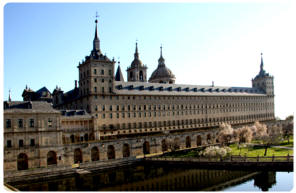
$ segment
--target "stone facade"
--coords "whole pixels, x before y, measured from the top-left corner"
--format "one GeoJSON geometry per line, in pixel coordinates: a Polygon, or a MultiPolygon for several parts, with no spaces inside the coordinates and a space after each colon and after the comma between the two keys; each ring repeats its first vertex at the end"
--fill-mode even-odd
{"type": "MultiPolygon", "coordinates": [[[[118,76],[114,77],[114,69],[115,61],[102,54],[96,28],[91,54],[78,64],[79,74],[79,85],[75,80],[75,88],[65,93],[58,87],[52,92],[52,104],[44,101],[5,102],[4,107],[4,171],[13,171],[55,166],[69,166],[75,163],[93,163],[103,160],[110,160],[135,157],[142,157],[146,154],[160,153],[167,150],[167,143],[170,138],[177,143],[179,149],[193,148],[203,145],[211,144],[216,142],[217,128],[223,121],[232,125],[250,124],[255,121],[267,121],[274,120],[274,102],[273,77],[266,73],[263,68],[263,58],[260,67],[260,72],[252,81],[252,87],[225,87],[194,85],[186,85],[174,84],[176,78],[169,69],[165,67],[162,51],[159,61],[159,67],[152,76],[152,81],[147,82],[146,68],[139,59],[137,44],[136,47],[135,58],[127,72],[128,81],[124,82],[120,69],[118,71],[118,76]]],[[[25,100],[32,100],[29,96],[25,100]]]]}

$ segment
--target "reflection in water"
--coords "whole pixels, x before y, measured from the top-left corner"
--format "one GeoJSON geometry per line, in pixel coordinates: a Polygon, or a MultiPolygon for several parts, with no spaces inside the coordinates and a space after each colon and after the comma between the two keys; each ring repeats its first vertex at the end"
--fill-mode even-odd
{"type": "Polygon", "coordinates": [[[272,171],[265,171],[255,176],[254,181],[254,185],[258,187],[263,191],[268,191],[272,186],[276,184],[276,172],[272,171]]]}
{"type": "Polygon", "coordinates": [[[102,171],[94,171],[90,174],[80,175],[76,174],[72,176],[44,181],[36,182],[32,182],[24,184],[24,182],[12,183],[10,184],[12,185],[20,190],[27,191],[88,191],[94,191],[98,190],[103,191],[175,191],[181,190],[183,191],[212,190],[222,190],[227,187],[242,183],[250,180],[254,178],[255,180],[254,185],[259,186],[264,191],[269,189],[272,185],[276,183],[275,176],[276,178],[275,172],[262,172],[240,171],[218,170],[199,169],[168,165],[169,166],[143,165],[134,165],[130,166],[102,171]]]}

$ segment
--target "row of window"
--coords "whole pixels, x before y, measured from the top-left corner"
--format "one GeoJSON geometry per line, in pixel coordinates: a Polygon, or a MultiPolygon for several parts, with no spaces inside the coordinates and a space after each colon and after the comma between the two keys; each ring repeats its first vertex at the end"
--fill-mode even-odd
{"type": "MultiPolygon", "coordinates": [[[[13,141],[9,139],[9,140],[6,141],[6,146],[7,148],[11,148],[13,146],[12,142],[13,141]]],[[[24,140],[23,139],[19,139],[18,143],[18,147],[20,148],[24,147],[24,140]]],[[[30,146],[33,147],[37,144],[35,144],[35,139],[30,139],[30,146]]]]}
{"type": "MultiPolygon", "coordinates": [[[[249,104],[249,106],[246,105],[248,104],[228,104],[222,105],[224,104],[217,105],[219,104],[213,105],[121,105],[121,109],[119,105],[109,105],[109,109],[110,111],[115,110],[115,106],[116,107],[116,111],[120,111],[119,110],[123,111],[128,110],[128,111],[132,110],[137,111],[137,110],[141,111],[142,109],[145,110],[180,110],[184,110],[191,109],[189,110],[202,109],[218,109],[216,110],[223,108],[234,108],[241,109],[243,106],[244,108],[242,109],[258,110],[265,108],[269,104],[265,104],[264,103],[260,104],[249,104]]],[[[104,111],[106,110],[105,105],[101,105],[101,110],[104,111]]],[[[98,110],[98,106],[96,106],[95,108],[96,112],[98,110]]]]}
{"type": "MultiPolygon", "coordinates": [[[[179,120],[159,121],[152,122],[124,123],[115,125],[111,124],[110,124],[108,128],[111,129],[129,129],[136,128],[136,129],[140,128],[144,128],[172,126],[176,126],[192,124],[216,123],[220,123],[230,121],[240,121],[251,120],[264,119],[270,117],[272,117],[272,114],[260,114],[256,115],[245,115],[239,116],[225,117],[207,118],[195,119],[179,120]]],[[[102,127],[103,129],[107,129],[107,125],[103,125],[102,127]]],[[[147,129],[144,130],[147,131],[147,129]]]]}
{"type": "MultiPolygon", "coordinates": [[[[18,128],[24,128],[24,119],[18,119],[16,125],[17,123],[18,128]]],[[[32,128],[36,127],[35,126],[35,119],[29,119],[28,124],[29,122],[29,127],[32,128]]],[[[10,119],[6,119],[6,128],[12,128],[12,120],[10,119]]],[[[47,125],[50,129],[52,126],[52,119],[50,118],[48,118],[47,125]]]]}
{"type": "MultiPolygon", "coordinates": [[[[88,69],[85,73],[85,71],[82,73],[81,71],[80,76],[81,80],[83,78],[87,78],[85,77],[89,76],[90,72],[89,74],[89,70],[88,69]]],[[[105,70],[103,69],[101,69],[100,75],[105,75],[105,70]]],[[[93,75],[97,75],[98,73],[97,74],[97,69],[93,69],[93,75]]],[[[110,73],[108,73],[111,77],[112,73],[112,70],[107,71],[110,73]]]]}
{"type": "Polygon", "coordinates": [[[104,96],[100,96],[100,99],[108,99],[112,100],[114,98],[118,100],[121,98],[121,99],[126,100],[124,99],[131,100],[165,100],[163,101],[172,100],[188,100],[188,102],[197,101],[220,101],[234,102],[236,101],[240,103],[243,103],[251,101],[265,101],[267,97],[263,96],[250,96],[246,97],[242,96],[205,96],[207,97],[201,96],[117,96],[119,95],[113,96],[107,96],[109,97],[102,95],[104,96]]]}
{"type": "MultiPolygon", "coordinates": [[[[167,116],[184,115],[203,114],[219,113],[232,112],[238,112],[238,110],[231,110],[227,109],[223,111],[221,111],[219,112],[214,110],[211,112],[208,110],[200,110],[184,111],[160,112],[161,111],[155,112],[157,111],[151,112],[140,112],[136,113],[136,112],[131,113],[129,112],[125,113],[125,112],[120,113],[116,113],[116,118],[132,118],[150,117],[155,116],[153,117],[167,116]],[[121,117],[120,116],[121,113],[121,117]]],[[[108,114],[110,119],[114,118],[114,113],[102,113],[101,116],[102,119],[105,119],[108,114]]],[[[269,115],[265,114],[263,114],[267,116],[269,115]]],[[[98,114],[95,115],[98,117],[98,114]]]]}

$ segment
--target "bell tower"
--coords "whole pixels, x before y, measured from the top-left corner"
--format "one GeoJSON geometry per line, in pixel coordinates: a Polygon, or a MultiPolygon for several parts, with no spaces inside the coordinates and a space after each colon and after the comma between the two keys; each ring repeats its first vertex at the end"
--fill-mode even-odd
{"type": "Polygon", "coordinates": [[[147,82],[147,68],[146,66],[142,64],[142,62],[139,58],[139,56],[137,42],[136,43],[136,48],[134,56],[134,59],[130,66],[127,70],[127,80],[130,81],[143,82],[147,82]]]}
{"type": "Polygon", "coordinates": [[[260,70],[257,76],[253,79],[252,80],[252,86],[253,88],[257,88],[261,90],[265,93],[270,96],[274,96],[274,91],[273,76],[269,75],[269,73],[266,73],[265,69],[264,71],[263,55],[261,52],[261,59],[260,70]]]}

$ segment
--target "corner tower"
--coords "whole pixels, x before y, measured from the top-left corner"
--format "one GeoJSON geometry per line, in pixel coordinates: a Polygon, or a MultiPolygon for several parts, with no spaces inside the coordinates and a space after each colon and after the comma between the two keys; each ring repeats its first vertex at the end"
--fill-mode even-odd
{"type": "Polygon", "coordinates": [[[261,52],[261,59],[260,70],[257,76],[253,79],[252,80],[252,87],[255,88],[259,89],[265,92],[268,96],[272,96],[274,95],[274,91],[273,76],[269,75],[269,73],[266,73],[265,69],[264,71],[263,55],[261,52]]]}
{"type": "Polygon", "coordinates": [[[95,98],[99,95],[108,95],[113,94],[114,78],[114,66],[115,62],[114,59],[110,60],[107,56],[102,54],[100,47],[100,42],[98,34],[98,21],[96,18],[95,23],[95,31],[93,43],[93,48],[89,56],[86,56],[84,60],[78,65],[79,73],[79,96],[83,104],[79,105],[83,108],[87,109],[88,112],[92,112],[91,107],[92,106],[91,101],[88,100],[91,98],[95,98]]]}
{"type": "Polygon", "coordinates": [[[142,62],[139,58],[138,47],[136,42],[136,47],[134,56],[134,60],[132,61],[131,65],[127,70],[127,81],[142,82],[147,82],[147,68],[146,66],[142,64],[142,62]]]}

